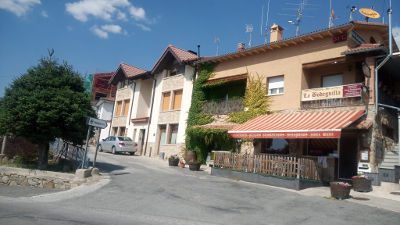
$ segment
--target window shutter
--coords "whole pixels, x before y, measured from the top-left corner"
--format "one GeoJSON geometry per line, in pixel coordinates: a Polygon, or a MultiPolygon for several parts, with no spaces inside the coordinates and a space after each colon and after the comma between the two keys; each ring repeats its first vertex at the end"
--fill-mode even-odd
{"type": "Polygon", "coordinates": [[[163,93],[162,109],[163,113],[164,112],[169,110],[170,100],[170,94],[171,96],[170,92],[167,92],[163,93]]]}
{"type": "Polygon", "coordinates": [[[179,91],[175,91],[174,94],[174,98],[173,109],[176,110],[180,110],[181,108],[182,94],[182,90],[177,90],[179,91]]]}

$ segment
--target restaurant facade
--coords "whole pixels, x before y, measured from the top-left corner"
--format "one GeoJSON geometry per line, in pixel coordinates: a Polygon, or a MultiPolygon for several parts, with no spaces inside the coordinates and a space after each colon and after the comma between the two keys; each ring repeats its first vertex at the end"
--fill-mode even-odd
{"type": "MultiPolygon", "coordinates": [[[[270,99],[270,114],[262,115],[230,129],[227,134],[236,139],[242,146],[239,154],[259,156],[265,154],[282,157],[290,157],[311,159],[316,169],[316,178],[326,182],[339,179],[349,179],[360,172],[367,173],[379,180],[379,169],[385,159],[386,152],[396,151],[397,118],[397,114],[391,110],[383,109],[377,114],[375,94],[375,68],[387,53],[388,45],[388,27],[384,24],[353,21],[349,23],[309,33],[284,40],[283,28],[274,24],[271,28],[270,43],[246,49],[241,45],[237,52],[219,56],[201,59],[200,64],[215,64],[214,71],[209,81],[229,84],[234,78],[248,79],[253,76],[261,76],[267,90],[266,96],[270,99]]],[[[391,82],[379,81],[379,87],[384,85],[394,90],[399,78],[392,75],[396,72],[388,67],[385,71],[385,76],[392,76],[391,82]]],[[[221,157],[219,161],[226,167],[226,160],[221,157]]],[[[263,165],[259,165],[254,171],[263,169],[263,165]]],[[[301,166],[295,166],[299,171],[301,166]]]]}

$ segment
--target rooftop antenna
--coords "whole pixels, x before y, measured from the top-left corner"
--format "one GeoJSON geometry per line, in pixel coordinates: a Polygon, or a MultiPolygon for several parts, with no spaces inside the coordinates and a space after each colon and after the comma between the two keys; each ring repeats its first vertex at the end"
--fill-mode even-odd
{"type": "Polygon", "coordinates": [[[331,28],[334,24],[334,22],[333,21],[335,16],[334,11],[332,7],[332,0],[330,0],[329,3],[330,4],[329,7],[330,7],[329,10],[329,16],[330,14],[329,18],[329,22],[328,27],[331,28]]]}
{"type": "Polygon", "coordinates": [[[244,32],[249,33],[249,42],[248,44],[250,48],[252,44],[252,39],[253,25],[251,24],[246,24],[246,31],[244,32]]]}
{"type": "Polygon", "coordinates": [[[265,38],[264,43],[267,43],[268,37],[267,39],[268,34],[267,36],[268,32],[267,31],[269,31],[269,18],[270,4],[270,0],[268,0],[267,8],[266,19],[265,28],[266,26],[265,31],[266,31],[265,33],[265,38]]]}
{"type": "Polygon", "coordinates": [[[350,6],[352,7],[347,6],[347,8],[350,8],[349,21],[353,21],[353,14],[357,11],[357,7],[355,6],[350,6]]]}
{"type": "Polygon", "coordinates": [[[297,10],[296,19],[294,21],[292,20],[287,21],[291,24],[296,26],[296,36],[300,35],[299,34],[300,29],[300,25],[302,21],[304,11],[304,7],[306,3],[306,0],[300,0],[299,8],[297,10]]]}
{"type": "Polygon", "coordinates": [[[219,39],[219,37],[215,37],[214,40],[215,45],[216,43],[216,56],[220,55],[219,54],[220,37],[219,39]]]}

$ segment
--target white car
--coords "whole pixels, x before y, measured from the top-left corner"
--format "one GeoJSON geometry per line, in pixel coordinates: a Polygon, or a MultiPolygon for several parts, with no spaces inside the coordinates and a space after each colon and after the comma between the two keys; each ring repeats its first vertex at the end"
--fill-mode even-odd
{"type": "Polygon", "coordinates": [[[114,154],[121,152],[125,152],[130,154],[133,155],[137,150],[137,143],[135,143],[132,139],[128,137],[118,136],[110,136],[99,142],[98,149],[101,153],[102,151],[106,152],[110,152],[114,154]]]}

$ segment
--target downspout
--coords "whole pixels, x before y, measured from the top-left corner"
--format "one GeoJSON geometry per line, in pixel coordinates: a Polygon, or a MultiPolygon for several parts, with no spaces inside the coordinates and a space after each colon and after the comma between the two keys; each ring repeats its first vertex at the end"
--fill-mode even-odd
{"type": "Polygon", "coordinates": [[[137,81],[133,81],[134,85],[133,93],[132,98],[130,112],[128,120],[129,121],[128,124],[129,126],[131,122],[132,108],[133,110],[133,104],[135,97],[136,82],[137,81]]]}
{"type": "Polygon", "coordinates": [[[114,112],[116,100],[116,96],[115,96],[112,109],[111,121],[110,122],[110,127],[108,136],[111,136],[111,131],[113,130],[112,125],[114,116],[114,112]]]}
{"type": "Polygon", "coordinates": [[[146,138],[144,149],[144,154],[142,155],[145,155],[147,148],[148,140],[150,132],[150,127],[153,111],[154,99],[155,93],[155,89],[157,80],[153,77],[151,78],[153,81],[152,93],[151,100],[151,104],[149,118],[147,127],[146,138]]]}
{"type": "Polygon", "coordinates": [[[388,27],[389,31],[389,52],[387,56],[376,66],[374,75],[374,79],[375,97],[375,112],[377,116],[378,110],[378,103],[379,105],[378,98],[378,94],[379,96],[378,89],[378,71],[391,57],[393,53],[392,44],[392,11],[391,0],[390,0],[389,5],[388,13],[389,23],[388,27]]]}

